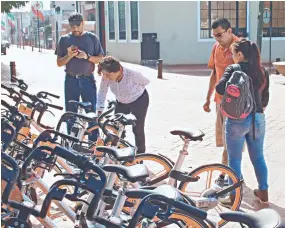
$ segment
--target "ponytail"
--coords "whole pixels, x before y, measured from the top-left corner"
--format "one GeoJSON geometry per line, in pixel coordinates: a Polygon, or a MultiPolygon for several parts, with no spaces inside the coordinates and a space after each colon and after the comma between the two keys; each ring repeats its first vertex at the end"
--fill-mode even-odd
{"type": "Polygon", "coordinates": [[[265,74],[261,68],[261,64],[260,53],[258,48],[256,44],[252,42],[250,42],[250,47],[251,45],[250,52],[251,52],[248,57],[249,67],[249,74],[252,78],[253,80],[253,84],[259,88],[259,90],[263,90],[263,89],[265,86],[265,74]]]}

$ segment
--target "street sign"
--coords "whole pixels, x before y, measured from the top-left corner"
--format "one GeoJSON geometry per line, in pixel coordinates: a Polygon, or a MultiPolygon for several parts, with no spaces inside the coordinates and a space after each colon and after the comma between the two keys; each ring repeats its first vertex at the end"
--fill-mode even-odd
{"type": "Polygon", "coordinates": [[[39,1],[35,1],[33,4],[34,9],[37,10],[41,10],[42,8],[42,2],[39,1]]]}
{"type": "Polygon", "coordinates": [[[270,9],[266,8],[265,7],[263,14],[263,20],[264,24],[269,24],[271,15],[271,13],[270,9]]]}

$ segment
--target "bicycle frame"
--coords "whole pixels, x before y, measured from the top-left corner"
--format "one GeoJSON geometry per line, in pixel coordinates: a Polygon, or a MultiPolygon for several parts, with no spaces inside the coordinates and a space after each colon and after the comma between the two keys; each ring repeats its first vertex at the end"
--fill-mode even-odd
{"type": "MultiPolygon", "coordinates": [[[[190,140],[188,139],[184,139],[184,144],[182,150],[181,150],[172,170],[179,171],[180,171],[185,159],[188,154],[188,149],[190,140]]],[[[176,182],[176,180],[174,178],[170,177],[168,183],[168,185],[174,186],[176,182]]]]}
{"type": "MultiPolygon", "coordinates": [[[[49,186],[40,178],[36,172],[32,170],[32,174],[33,174],[31,178],[30,178],[25,182],[32,183],[30,182],[34,183],[35,186],[41,189],[41,191],[45,194],[47,194],[49,190],[49,186]]],[[[73,222],[75,222],[75,217],[76,215],[74,211],[68,206],[63,202],[61,201],[56,201],[58,200],[54,201],[53,201],[67,217],[73,222]]]]}

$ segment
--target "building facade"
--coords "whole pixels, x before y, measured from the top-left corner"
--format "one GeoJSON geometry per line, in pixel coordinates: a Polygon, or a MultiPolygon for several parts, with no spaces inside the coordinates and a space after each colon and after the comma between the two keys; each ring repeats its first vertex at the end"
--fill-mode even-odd
{"type": "MultiPolygon", "coordinates": [[[[257,26],[259,3],[258,1],[188,1],[130,1],[126,2],[122,1],[105,1],[102,7],[98,1],[96,6],[97,12],[97,16],[96,20],[99,24],[96,31],[105,45],[107,54],[115,56],[123,61],[136,63],[140,63],[142,59],[142,44],[144,33],[152,33],[156,36],[159,43],[159,53],[165,64],[173,65],[180,64],[204,64],[208,62],[210,52],[215,41],[211,35],[211,23],[218,17],[224,17],[230,19],[234,33],[239,36],[247,37],[256,43],[257,31],[257,26]]],[[[265,8],[271,10],[272,14],[272,37],[271,48],[272,60],[278,57],[285,60],[285,1],[273,2],[265,1],[265,8]]],[[[262,62],[269,62],[270,31],[269,24],[263,23],[262,62]]],[[[264,16],[269,17],[266,13],[264,16]]]]}

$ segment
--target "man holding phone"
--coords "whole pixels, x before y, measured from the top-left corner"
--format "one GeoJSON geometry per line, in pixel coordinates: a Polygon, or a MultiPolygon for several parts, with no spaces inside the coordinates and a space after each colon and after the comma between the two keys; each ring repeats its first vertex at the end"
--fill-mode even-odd
{"type": "MultiPolygon", "coordinates": [[[[80,97],[82,101],[92,103],[92,112],[96,112],[97,95],[94,74],[95,64],[98,64],[103,57],[104,53],[100,42],[96,35],[92,33],[84,31],[84,23],[82,15],[76,12],[70,14],[68,21],[72,32],[61,37],[57,46],[55,53],[57,56],[57,65],[60,67],[65,65],[65,70],[66,74],[65,79],[65,103],[66,111],[77,112],[77,108],[68,102],[71,100],[79,101],[80,97]]],[[[89,137],[90,141],[97,141],[98,131],[96,130],[89,137]]],[[[73,123],[69,123],[67,127],[69,135],[70,134],[73,123]]]]}

